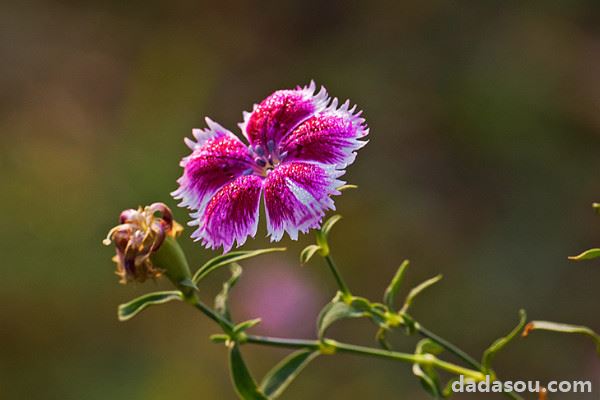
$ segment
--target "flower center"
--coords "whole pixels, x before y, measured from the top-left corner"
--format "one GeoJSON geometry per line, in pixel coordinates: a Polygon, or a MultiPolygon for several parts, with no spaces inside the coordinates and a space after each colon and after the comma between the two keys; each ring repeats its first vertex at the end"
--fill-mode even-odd
{"type": "Polygon", "coordinates": [[[261,176],[265,177],[287,157],[287,152],[280,152],[273,140],[269,140],[266,146],[259,144],[253,146],[251,145],[248,147],[250,156],[254,159],[255,165],[254,171],[261,176]]]}

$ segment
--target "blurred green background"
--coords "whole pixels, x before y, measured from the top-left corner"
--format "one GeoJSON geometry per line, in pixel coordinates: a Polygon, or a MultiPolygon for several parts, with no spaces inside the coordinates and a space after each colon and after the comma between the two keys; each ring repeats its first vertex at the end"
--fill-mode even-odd
{"type": "MultiPolygon", "coordinates": [[[[600,199],[600,7],[598,1],[478,2],[432,0],[404,2],[243,1],[199,2],[173,0],[137,2],[104,1],[4,2],[0,5],[0,205],[2,209],[0,303],[0,397],[8,399],[235,399],[227,372],[225,348],[208,342],[208,335],[218,331],[209,320],[178,303],[157,307],[124,324],[116,320],[116,305],[141,293],[168,286],[163,282],[121,286],[113,273],[112,250],[100,244],[122,209],[161,200],[174,207],[170,194],[180,173],[179,159],[188,152],[182,140],[208,116],[237,132],[242,112],[273,91],[316,80],[337,97],[349,98],[363,109],[371,130],[371,140],[345,178],[361,187],[337,199],[338,210],[346,217],[333,231],[333,253],[354,292],[377,300],[402,259],[411,258],[410,285],[441,272],[446,278],[416,302],[413,313],[425,325],[477,355],[492,341],[515,326],[518,308],[526,307],[531,318],[585,324],[600,331],[600,262],[570,263],[565,257],[600,244],[600,220],[589,206],[600,199]]],[[[297,242],[283,241],[290,251],[249,262],[232,302],[238,317],[266,316],[258,331],[283,336],[314,337],[313,317],[335,292],[334,282],[319,259],[302,268],[296,263],[299,250],[313,240],[306,235],[297,242]]],[[[285,399],[426,399],[408,365],[344,355],[317,359],[288,390],[285,399]]],[[[590,379],[595,385],[594,395],[556,395],[550,399],[599,399],[600,362],[586,338],[536,333],[526,340],[518,340],[497,357],[496,367],[506,379],[590,379]]],[[[374,330],[368,321],[347,321],[330,331],[333,337],[371,345],[374,330]]],[[[286,353],[247,345],[244,350],[258,377],[286,353]]],[[[194,266],[214,255],[188,239],[190,228],[182,241],[194,266]]],[[[202,285],[203,297],[209,302],[227,274],[221,272],[202,285]]],[[[398,334],[391,338],[399,349],[411,351],[416,341],[398,334]]],[[[267,245],[263,217],[258,238],[245,246],[253,249],[267,245]]],[[[178,220],[187,222],[185,210],[175,209],[178,220]]]]}

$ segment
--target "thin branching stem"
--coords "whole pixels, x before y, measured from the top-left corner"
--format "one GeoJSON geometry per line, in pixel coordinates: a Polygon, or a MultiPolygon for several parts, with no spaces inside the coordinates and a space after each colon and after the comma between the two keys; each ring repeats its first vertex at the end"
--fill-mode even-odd
{"type": "Polygon", "coordinates": [[[328,266],[334,277],[341,292],[346,296],[350,296],[350,291],[347,285],[339,272],[333,259],[330,254],[326,254],[328,255],[324,256],[328,266]]]}
{"type": "Polygon", "coordinates": [[[278,347],[293,348],[302,348],[316,350],[320,351],[325,354],[346,353],[389,359],[426,366],[431,366],[439,368],[457,375],[463,375],[476,381],[485,380],[485,375],[479,371],[466,368],[441,360],[430,354],[415,354],[392,351],[345,343],[330,339],[316,340],[305,340],[278,338],[265,336],[247,335],[245,341],[249,343],[278,347]]]}

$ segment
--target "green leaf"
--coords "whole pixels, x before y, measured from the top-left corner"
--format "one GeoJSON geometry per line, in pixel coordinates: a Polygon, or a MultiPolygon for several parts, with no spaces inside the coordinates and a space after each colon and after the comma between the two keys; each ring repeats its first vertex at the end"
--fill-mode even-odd
{"type": "Polygon", "coordinates": [[[284,248],[271,248],[269,249],[264,249],[244,251],[233,251],[216,257],[210,260],[197,270],[192,279],[194,284],[198,284],[198,282],[210,273],[217,269],[227,265],[264,254],[287,250],[284,248]]]}
{"type": "Polygon", "coordinates": [[[583,326],[574,325],[544,321],[532,321],[525,326],[522,335],[524,337],[528,336],[532,331],[537,330],[553,331],[554,332],[574,334],[581,334],[590,337],[595,343],[598,354],[600,355],[600,336],[590,328],[583,326]]]}
{"type": "Polygon", "coordinates": [[[314,359],[320,354],[319,351],[305,350],[300,350],[291,354],[280,362],[274,368],[270,370],[264,378],[260,386],[260,390],[270,399],[274,399],[280,396],[284,391],[304,368],[314,359]]]}
{"type": "Polygon", "coordinates": [[[334,215],[327,220],[327,221],[322,224],[321,230],[325,236],[327,236],[333,227],[338,221],[342,219],[342,216],[338,214],[339,215],[334,215]]]}
{"type": "Polygon", "coordinates": [[[568,258],[571,260],[578,261],[583,260],[587,260],[596,258],[600,257],[600,248],[594,248],[586,251],[576,256],[572,256],[568,258]]]}
{"type": "Polygon", "coordinates": [[[439,387],[437,382],[438,378],[433,376],[428,375],[424,370],[419,364],[413,364],[412,371],[414,375],[418,377],[420,381],[423,388],[435,399],[441,399],[442,395],[439,387]]]}
{"type": "MultiPolygon", "coordinates": [[[[422,366],[418,364],[413,364],[412,372],[418,377],[424,389],[436,399],[439,399],[443,397],[440,387],[439,378],[434,368],[430,366],[422,366]]],[[[418,342],[415,354],[430,354],[437,355],[443,352],[444,349],[440,345],[429,339],[423,339],[418,342]]]]}
{"type": "Polygon", "coordinates": [[[358,186],[353,184],[346,184],[337,188],[338,191],[342,191],[350,189],[358,189],[358,186]]]}
{"type": "Polygon", "coordinates": [[[230,340],[230,336],[226,334],[212,334],[214,335],[210,335],[209,338],[212,342],[217,343],[225,343],[230,340]]]}
{"type": "Polygon", "coordinates": [[[593,203],[592,206],[596,212],[600,214],[600,203],[593,203]]]}
{"type": "Polygon", "coordinates": [[[214,303],[215,311],[221,315],[227,320],[231,321],[231,317],[228,305],[229,291],[234,287],[242,273],[242,268],[238,263],[233,263],[230,265],[231,277],[227,281],[223,283],[223,287],[219,294],[215,298],[214,303]]]}
{"type": "Polygon", "coordinates": [[[484,352],[482,358],[482,371],[487,374],[491,371],[491,364],[492,360],[497,352],[501,350],[519,334],[522,330],[525,325],[527,320],[527,316],[525,310],[520,310],[519,313],[520,320],[517,326],[507,335],[498,339],[491,344],[484,352]]]}
{"type": "Polygon", "coordinates": [[[369,312],[364,310],[358,309],[338,299],[338,295],[334,300],[326,305],[321,311],[318,318],[317,326],[318,334],[321,339],[324,335],[326,330],[335,322],[341,319],[350,318],[357,318],[369,316],[369,312]]]}
{"type": "Polygon", "coordinates": [[[409,308],[416,297],[422,292],[429,287],[433,285],[442,279],[442,275],[438,275],[425,281],[420,284],[412,289],[409,293],[406,299],[403,307],[400,313],[405,313],[409,308]]]}
{"type": "Polygon", "coordinates": [[[179,291],[162,291],[160,292],[155,292],[144,295],[124,304],[119,305],[118,310],[118,319],[121,321],[129,320],[149,306],[166,303],[173,300],[183,300],[183,294],[179,291]]]}
{"type": "Polygon", "coordinates": [[[234,327],[234,333],[240,333],[245,331],[255,326],[261,322],[261,318],[257,318],[255,319],[249,320],[242,322],[238,324],[234,327]]]}
{"type": "Polygon", "coordinates": [[[306,264],[314,255],[317,251],[321,250],[321,247],[317,245],[313,244],[308,246],[304,248],[300,254],[300,260],[301,264],[306,264]]]}
{"type": "Polygon", "coordinates": [[[246,400],[268,400],[268,398],[259,390],[255,381],[251,375],[242,357],[238,344],[236,343],[230,348],[230,368],[232,380],[236,391],[240,398],[246,400]]]}
{"type": "Polygon", "coordinates": [[[428,338],[420,340],[417,344],[416,351],[417,354],[430,354],[437,355],[441,354],[445,349],[439,344],[428,338]]]}
{"type": "Polygon", "coordinates": [[[405,272],[410,263],[409,260],[404,260],[400,266],[397,270],[394,276],[389,285],[385,290],[383,299],[385,304],[392,310],[394,309],[394,303],[395,297],[399,289],[405,272]]]}

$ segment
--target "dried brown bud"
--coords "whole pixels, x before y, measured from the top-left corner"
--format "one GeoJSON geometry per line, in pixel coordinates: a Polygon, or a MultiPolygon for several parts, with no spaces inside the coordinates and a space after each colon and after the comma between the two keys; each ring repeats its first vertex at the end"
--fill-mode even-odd
{"type": "Polygon", "coordinates": [[[113,259],[117,265],[116,274],[121,278],[119,283],[125,283],[133,281],[143,282],[149,278],[158,278],[164,271],[153,264],[150,256],[158,250],[168,236],[175,237],[182,231],[182,227],[174,221],[171,210],[164,203],[155,203],[143,208],[124,210],[120,216],[120,224],[111,229],[103,243],[107,245],[114,243],[116,250],[116,254],[113,259]]]}

